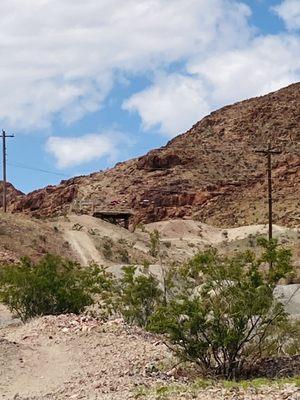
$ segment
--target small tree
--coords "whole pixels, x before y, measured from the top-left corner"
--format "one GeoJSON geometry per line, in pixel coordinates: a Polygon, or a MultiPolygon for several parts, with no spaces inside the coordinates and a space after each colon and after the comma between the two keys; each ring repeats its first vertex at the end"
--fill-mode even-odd
{"type": "Polygon", "coordinates": [[[122,268],[123,274],[117,285],[116,303],[115,310],[121,313],[127,323],[143,326],[147,325],[149,318],[161,303],[162,299],[162,292],[159,286],[159,282],[155,276],[149,272],[149,268],[145,267],[142,273],[138,273],[136,266],[126,266],[122,268]]]}
{"type": "Polygon", "coordinates": [[[181,279],[177,281],[178,293],[166,306],[160,307],[152,317],[148,325],[149,329],[166,334],[174,350],[181,358],[194,362],[206,373],[216,374],[229,378],[236,378],[241,374],[245,367],[255,362],[263,356],[280,349],[280,343],[275,343],[279,336],[274,333],[276,328],[287,320],[283,305],[274,298],[273,293],[274,286],[279,279],[287,276],[291,271],[291,252],[279,247],[276,241],[269,242],[261,240],[264,250],[262,256],[257,256],[249,251],[232,257],[221,256],[213,249],[197,254],[181,271],[181,279]],[[267,266],[272,259],[272,271],[267,270],[267,266]]]}
{"type": "Polygon", "coordinates": [[[0,300],[9,307],[11,311],[24,321],[32,317],[51,314],[55,315],[65,313],[81,313],[85,307],[93,303],[93,293],[106,289],[109,284],[105,276],[97,266],[93,266],[82,268],[76,262],[65,260],[57,256],[51,255],[46,255],[35,263],[24,257],[19,264],[1,267],[0,272],[0,300]]]}

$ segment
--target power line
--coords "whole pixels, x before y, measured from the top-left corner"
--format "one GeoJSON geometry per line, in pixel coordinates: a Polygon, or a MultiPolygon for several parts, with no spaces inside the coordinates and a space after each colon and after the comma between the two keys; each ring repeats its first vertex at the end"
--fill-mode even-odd
{"type": "Polygon", "coordinates": [[[43,169],[37,168],[23,164],[19,163],[12,163],[8,162],[7,165],[9,165],[18,168],[30,170],[46,173],[59,176],[65,177],[69,177],[70,176],[62,173],[60,173],[43,169]]]}

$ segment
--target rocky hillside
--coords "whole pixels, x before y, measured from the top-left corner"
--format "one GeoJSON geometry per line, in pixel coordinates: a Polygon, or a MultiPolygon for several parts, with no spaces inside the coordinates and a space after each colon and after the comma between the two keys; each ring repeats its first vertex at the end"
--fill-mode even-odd
{"type": "Polygon", "coordinates": [[[16,219],[14,215],[8,214],[1,214],[0,223],[0,235],[1,239],[0,244],[0,264],[8,264],[16,262],[22,257],[27,256],[34,260],[38,259],[42,256],[48,253],[63,255],[67,258],[74,258],[72,249],[64,237],[63,233],[57,229],[54,223],[52,224],[25,216],[21,215],[16,219]]]}
{"type": "Polygon", "coordinates": [[[103,209],[131,209],[135,212],[133,222],[150,222],[173,218],[191,217],[216,226],[236,226],[266,222],[267,214],[266,191],[266,161],[263,156],[256,154],[254,150],[266,147],[268,140],[283,152],[273,160],[275,222],[282,225],[298,226],[300,219],[300,82],[265,96],[248,100],[226,107],[214,112],[197,123],[187,132],[178,136],[162,148],[151,151],[143,157],[117,164],[113,169],[63,181],[57,186],[49,186],[16,199],[12,206],[12,211],[28,213],[37,216],[46,217],[69,212],[74,206],[74,200],[93,200],[100,204],[103,209]]]}
{"type": "MultiPolygon", "coordinates": [[[[7,182],[6,185],[6,192],[7,204],[11,204],[11,203],[15,202],[24,196],[24,193],[23,193],[15,188],[11,183],[7,182]]],[[[0,209],[3,205],[3,181],[0,181],[0,209]]]]}

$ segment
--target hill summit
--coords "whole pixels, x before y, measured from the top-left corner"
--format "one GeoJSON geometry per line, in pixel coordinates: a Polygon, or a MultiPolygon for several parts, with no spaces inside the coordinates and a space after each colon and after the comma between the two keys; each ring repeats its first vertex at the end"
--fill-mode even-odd
{"type": "Polygon", "coordinates": [[[103,172],[96,172],[88,176],[82,176],[63,181],[58,186],[50,186],[16,198],[11,207],[13,212],[22,212],[41,217],[48,217],[73,211],[80,202],[94,202],[104,209],[117,210],[131,209],[134,214],[133,223],[156,221],[175,218],[193,218],[217,226],[234,226],[263,223],[267,221],[266,180],[266,159],[254,151],[258,149],[265,148],[270,140],[274,147],[279,148],[283,153],[273,158],[274,204],[274,221],[280,225],[298,226],[300,218],[300,82],[270,94],[237,103],[214,112],[195,124],[190,130],[168,142],[166,146],[151,151],[142,157],[117,164],[115,167],[103,172]]]}

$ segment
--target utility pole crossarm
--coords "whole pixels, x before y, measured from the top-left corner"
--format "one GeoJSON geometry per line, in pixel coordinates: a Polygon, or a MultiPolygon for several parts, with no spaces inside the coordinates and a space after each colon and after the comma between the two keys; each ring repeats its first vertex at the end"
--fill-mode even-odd
{"type": "Polygon", "coordinates": [[[269,150],[256,150],[255,153],[259,153],[267,155],[269,154],[273,155],[271,154],[280,154],[283,152],[278,150],[272,149],[269,150]]]}
{"type": "Polygon", "coordinates": [[[268,143],[268,147],[267,149],[255,150],[255,153],[258,153],[267,155],[272,154],[270,155],[275,154],[273,155],[277,154],[281,154],[283,152],[277,149],[273,148],[272,149],[271,142],[268,143]]]}
{"type": "Polygon", "coordinates": [[[14,135],[12,134],[6,134],[6,133],[3,129],[1,134],[0,137],[2,137],[2,143],[3,161],[3,209],[4,213],[5,213],[7,209],[6,194],[6,138],[9,137],[14,137],[14,135]]]}

